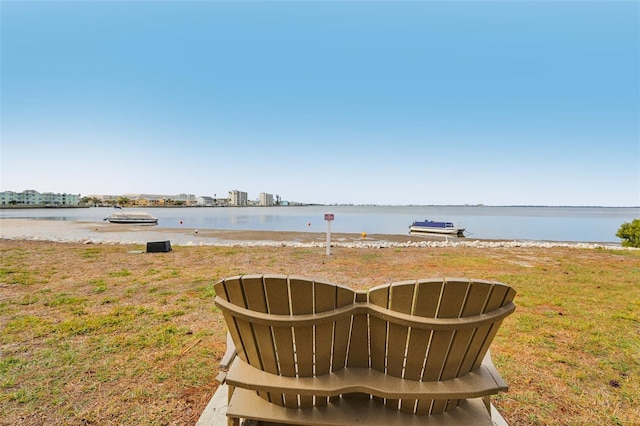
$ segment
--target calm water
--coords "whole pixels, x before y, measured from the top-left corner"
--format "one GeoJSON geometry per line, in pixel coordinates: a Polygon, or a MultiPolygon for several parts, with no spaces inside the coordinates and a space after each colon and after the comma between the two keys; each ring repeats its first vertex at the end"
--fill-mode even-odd
{"type": "MultiPolygon", "coordinates": [[[[326,232],[327,226],[323,219],[326,212],[334,213],[335,218],[331,226],[332,232],[380,234],[407,234],[409,225],[415,220],[431,219],[451,221],[466,228],[466,236],[470,238],[491,239],[593,242],[621,242],[615,235],[621,224],[640,217],[640,208],[582,207],[494,207],[434,206],[310,206],[303,207],[147,208],[133,208],[129,210],[145,211],[159,218],[158,228],[171,228],[220,229],[314,232],[326,232]]],[[[79,209],[46,209],[0,210],[0,218],[21,218],[100,222],[115,210],[110,208],[83,208],[79,209]]]]}

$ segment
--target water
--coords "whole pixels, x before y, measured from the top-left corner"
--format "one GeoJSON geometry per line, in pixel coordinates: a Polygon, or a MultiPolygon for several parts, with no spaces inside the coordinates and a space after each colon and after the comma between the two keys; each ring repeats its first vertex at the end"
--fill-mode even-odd
{"type": "MultiPolygon", "coordinates": [[[[640,217],[640,208],[604,207],[511,207],[467,206],[310,206],[304,207],[150,208],[132,208],[128,210],[145,211],[159,218],[158,228],[178,228],[318,232],[325,232],[327,228],[323,213],[332,212],[336,216],[331,226],[332,232],[346,233],[391,234],[407,234],[409,225],[415,220],[427,219],[453,221],[456,225],[466,227],[466,237],[484,239],[565,241],[582,242],[621,242],[615,235],[621,224],[640,217]]],[[[74,221],[101,221],[115,210],[111,208],[79,208],[75,209],[14,209],[0,210],[0,218],[23,218],[74,221]]]]}

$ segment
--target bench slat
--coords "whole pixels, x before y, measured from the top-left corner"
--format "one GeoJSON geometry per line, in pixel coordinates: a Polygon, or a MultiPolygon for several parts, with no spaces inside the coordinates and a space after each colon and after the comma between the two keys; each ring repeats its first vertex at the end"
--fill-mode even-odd
{"type": "Polygon", "coordinates": [[[265,390],[271,392],[282,392],[295,388],[302,395],[315,395],[332,396],[355,392],[364,392],[386,398],[403,398],[423,396],[427,398],[472,398],[495,394],[501,391],[507,390],[502,379],[496,380],[496,373],[500,378],[488,355],[485,362],[477,369],[462,377],[450,380],[429,382],[408,380],[390,376],[372,369],[347,367],[338,371],[321,376],[306,378],[288,377],[270,374],[255,368],[241,360],[233,364],[227,375],[226,382],[231,385],[253,390],[265,390]]]}
{"type": "MultiPolygon", "coordinates": [[[[389,323],[388,328],[387,354],[386,373],[394,377],[402,377],[404,369],[404,362],[408,339],[411,328],[406,326],[389,323]]],[[[404,283],[397,283],[390,287],[389,310],[406,314],[411,314],[413,306],[415,287],[415,283],[409,282],[404,283]]],[[[386,404],[390,407],[397,409],[400,403],[397,399],[387,399],[386,404]]],[[[413,413],[412,403],[404,402],[404,411],[413,413]]]]}
{"type": "MultiPolygon", "coordinates": [[[[472,329],[458,330],[454,335],[449,354],[441,373],[440,380],[447,380],[459,376],[461,368],[465,358],[475,330],[472,329]]],[[[474,282],[472,286],[470,282],[467,288],[468,291],[461,315],[464,317],[477,315],[483,312],[488,294],[491,292],[492,285],[488,283],[482,283],[474,282]]],[[[458,405],[461,400],[449,400],[444,409],[449,409],[458,405]]]]}
{"type": "MultiPolygon", "coordinates": [[[[433,333],[429,347],[424,370],[422,380],[427,381],[436,381],[440,379],[443,367],[449,353],[450,347],[455,331],[448,331],[436,330],[433,333]]],[[[454,318],[459,317],[466,296],[468,284],[463,282],[457,281],[450,282],[446,281],[443,286],[437,314],[437,318],[454,318]]],[[[424,411],[429,404],[431,406],[429,414],[441,414],[446,406],[446,400],[430,400],[422,399],[418,402],[418,406],[424,411]]]]}
{"type": "MultiPolygon", "coordinates": [[[[314,328],[307,326],[305,327],[294,327],[293,332],[295,343],[295,358],[297,370],[296,374],[300,377],[311,377],[314,373],[313,369],[314,357],[314,328]]],[[[291,278],[289,280],[291,304],[291,313],[294,315],[314,313],[314,282],[307,280],[291,278]]],[[[300,396],[300,405],[301,408],[314,406],[313,396],[300,396]]]]}
{"type": "MultiPolygon", "coordinates": [[[[331,371],[332,355],[332,350],[335,346],[333,342],[334,336],[334,323],[325,323],[314,326],[315,352],[315,375],[323,375],[331,371]]],[[[314,296],[315,312],[322,312],[334,309],[336,306],[336,288],[324,283],[314,282],[314,296]]],[[[327,399],[319,396],[315,396],[315,406],[323,406],[327,404],[327,399]]]]}
{"type": "MultiPolygon", "coordinates": [[[[269,332],[272,342],[271,344],[274,349],[275,360],[279,374],[290,377],[294,377],[296,373],[295,369],[292,327],[270,327],[269,332]]],[[[263,288],[266,296],[267,304],[267,313],[279,315],[290,315],[288,280],[285,276],[264,275],[263,279],[263,288]]],[[[284,400],[284,405],[288,407],[294,408],[298,406],[298,402],[296,394],[292,393],[284,393],[280,395],[284,400]]]]}

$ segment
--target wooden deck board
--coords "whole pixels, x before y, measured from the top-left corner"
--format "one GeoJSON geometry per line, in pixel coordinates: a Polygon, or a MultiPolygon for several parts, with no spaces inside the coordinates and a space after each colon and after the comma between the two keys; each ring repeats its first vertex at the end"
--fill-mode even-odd
{"type": "Polygon", "coordinates": [[[425,416],[418,416],[402,413],[397,410],[393,410],[373,399],[340,398],[323,407],[315,407],[307,409],[289,409],[271,404],[256,396],[254,392],[243,389],[236,388],[227,409],[227,415],[242,418],[275,423],[302,425],[348,426],[356,425],[381,426],[397,425],[402,426],[453,426],[458,425],[493,426],[493,423],[481,399],[468,400],[461,406],[452,411],[437,415],[425,416]]]}

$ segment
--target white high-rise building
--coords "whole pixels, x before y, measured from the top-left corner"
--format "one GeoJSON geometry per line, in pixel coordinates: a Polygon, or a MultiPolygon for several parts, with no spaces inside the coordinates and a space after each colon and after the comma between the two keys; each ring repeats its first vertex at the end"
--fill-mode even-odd
{"type": "Polygon", "coordinates": [[[264,192],[259,194],[259,205],[262,206],[270,206],[274,205],[273,198],[273,194],[269,194],[264,192]]]}
{"type": "Polygon", "coordinates": [[[233,191],[229,191],[229,205],[236,206],[247,206],[248,204],[248,196],[246,192],[244,192],[236,190],[231,190],[233,191]]]}

